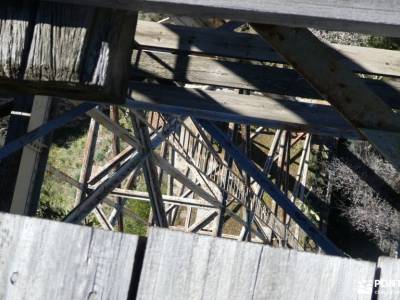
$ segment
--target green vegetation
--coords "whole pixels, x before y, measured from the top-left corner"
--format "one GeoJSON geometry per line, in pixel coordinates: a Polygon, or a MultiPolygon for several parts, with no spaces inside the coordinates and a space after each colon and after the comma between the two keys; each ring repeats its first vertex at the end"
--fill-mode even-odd
{"type": "Polygon", "coordinates": [[[368,40],[368,44],[370,47],[387,49],[392,50],[399,50],[400,48],[400,39],[398,38],[394,38],[378,36],[370,36],[368,40]]]}
{"type": "MultiPolygon", "coordinates": [[[[48,164],[63,172],[75,180],[79,180],[83,154],[85,146],[88,124],[87,120],[75,123],[70,127],[55,132],[54,141],[50,149],[48,164]]],[[[76,188],[47,172],[45,176],[42,188],[38,216],[48,219],[60,220],[73,208],[76,194],[76,188]]],[[[100,126],[94,159],[95,161],[92,173],[96,173],[96,170],[112,158],[112,134],[103,127],[100,126]]],[[[140,216],[144,221],[148,219],[150,209],[148,203],[130,200],[126,203],[126,208],[133,211],[140,216]]],[[[124,229],[127,233],[146,235],[146,226],[128,217],[124,219],[124,229]]],[[[99,226],[94,217],[90,216],[87,221],[87,224],[99,226]]],[[[124,114],[121,113],[121,125],[127,127],[128,121],[124,114]]],[[[146,190],[142,177],[138,183],[138,190],[146,190]]],[[[128,145],[121,143],[122,149],[128,145]]]]}
{"type": "MultiPolygon", "coordinates": [[[[52,219],[61,219],[69,211],[73,208],[74,201],[75,197],[76,189],[67,183],[61,181],[50,174],[46,173],[41,193],[39,212],[39,216],[52,219]]],[[[62,171],[74,179],[79,181],[82,153],[85,142],[85,136],[82,136],[72,141],[67,141],[61,145],[53,144],[50,150],[48,164],[49,164],[62,171]]]]}

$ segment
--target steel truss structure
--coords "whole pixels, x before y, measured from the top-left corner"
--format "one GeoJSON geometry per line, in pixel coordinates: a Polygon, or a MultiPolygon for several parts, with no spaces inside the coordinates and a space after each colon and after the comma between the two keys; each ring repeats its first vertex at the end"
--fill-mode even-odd
{"type": "MultiPolygon", "coordinates": [[[[112,106],[90,102],[73,102],[74,108],[60,116],[37,125],[26,134],[5,145],[0,151],[0,160],[23,148],[35,146],[40,150],[40,139],[84,113],[92,119],[88,131],[79,181],[47,163],[46,171],[76,189],[75,207],[65,216],[64,222],[81,223],[93,212],[101,227],[110,230],[123,230],[124,218],[132,218],[143,224],[311,251],[321,250],[327,254],[344,255],[326,236],[327,209],[319,211],[317,221],[304,212],[310,198],[329,206],[325,199],[319,199],[308,185],[310,161],[313,149],[326,150],[327,141],[339,137],[368,140],[398,169],[400,165],[400,122],[395,110],[399,109],[397,82],[369,75],[398,77],[400,73],[392,66],[398,64],[400,55],[394,51],[328,44],[321,42],[306,29],[250,23],[251,29],[246,33],[232,31],[242,23],[227,22],[220,28],[203,28],[139,21],[136,30],[136,44],[133,52],[128,96],[124,105],[112,106]],[[113,158],[94,172],[96,143],[100,125],[113,134],[113,158]],[[125,205],[129,201],[148,201],[152,210],[149,220],[144,220],[125,205]],[[145,181],[147,192],[135,189],[138,179],[145,181]],[[129,126],[119,124],[121,113],[130,120],[129,126]],[[259,136],[270,136],[269,143],[257,141],[259,136]],[[261,152],[261,162],[253,153],[255,149],[261,152]]],[[[25,214],[28,205],[38,206],[29,199],[30,189],[25,196],[12,201],[21,201],[12,212],[25,214]]],[[[367,27],[374,32],[380,32],[379,22],[369,21],[367,27]]],[[[27,169],[20,167],[20,173],[38,171],[34,165],[27,169]]],[[[253,13],[247,21],[259,21],[259,16],[253,13]]],[[[305,27],[309,24],[302,19],[296,25],[305,27]]],[[[340,24],[333,22],[328,27],[335,29],[340,24]]],[[[192,4],[186,4],[184,11],[189,12],[192,4]]],[[[137,9],[120,4],[120,8],[137,9]]],[[[219,7],[218,11],[229,8],[219,7]]]]}

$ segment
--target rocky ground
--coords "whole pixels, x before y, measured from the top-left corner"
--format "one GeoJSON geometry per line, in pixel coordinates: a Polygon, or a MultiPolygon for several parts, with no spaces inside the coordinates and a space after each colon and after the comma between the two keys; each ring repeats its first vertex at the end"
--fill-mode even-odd
{"type": "Polygon", "coordinates": [[[346,32],[330,31],[314,29],[310,30],[319,38],[324,41],[330,42],[333,43],[349,45],[357,46],[361,46],[365,47],[369,46],[369,44],[371,37],[370,35],[356,33],[346,32]]]}

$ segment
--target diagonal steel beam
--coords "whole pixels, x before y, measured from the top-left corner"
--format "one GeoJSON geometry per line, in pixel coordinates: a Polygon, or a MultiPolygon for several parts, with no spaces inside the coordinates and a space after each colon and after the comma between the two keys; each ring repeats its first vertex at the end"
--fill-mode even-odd
{"type": "MultiPolygon", "coordinates": [[[[168,223],[166,215],[160,187],[161,186],[157,175],[157,170],[152,157],[153,157],[152,148],[150,144],[150,139],[148,129],[145,123],[131,113],[130,115],[132,124],[134,128],[137,138],[141,142],[143,149],[141,149],[142,153],[146,154],[146,158],[144,158],[143,167],[143,172],[150,200],[150,204],[152,208],[154,221],[156,226],[163,227],[168,227],[168,223]]],[[[138,111],[134,113],[143,116],[141,112],[138,111]]]]}
{"type": "Polygon", "coordinates": [[[0,160],[3,159],[12,153],[22,148],[28,144],[31,143],[37,139],[42,137],[46,135],[56,129],[65,125],[77,117],[94,108],[96,104],[87,103],[83,103],[74,108],[60,116],[47,122],[47,123],[30,132],[15,140],[7,144],[0,149],[0,160]]]}
{"type": "Polygon", "coordinates": [[[395,114],[389,106],[379,97],[372,92],[352,71],[345,62],[349,60],[336,50],[322,42],[307,29],[294,28],[257,24],[252,24],[253,28],[266,40],[301,74],[305,77],[318,92],[325,98],[365,137],[375,146],[378,150],[396,169],[400,171],[400,116],[395,114]]]}
{"type": "Polygon", "coordinates": [[[316,243],[325,253],[333,255],[343,255],[342,251],[335,246],[325,235],[321,233],[313,223],[282,193],[249,159],[230,142],[230,140],[216,125],[209,121],[205,120],[197,120],[204,129],[209,132],[216,141],[233,157],[240,167],[243,170],[251,176],[262,188],[265,191],[287,212],[291,217],[316,243]]]}
{"type": "Polygon", "coordinates": [[[121,126],[112,120],[106,115],[103,112],[96,108],[87,112],[86,114],[97,121],[99,123],[110,131],[116,136],[120,138],[127,143],[132,146],[136,148],[140,148],[141,146],[140,142],[126,129],[121,126]]]}
{"type": "Polygon", "coordinates": [[[88,183],[87,183],[91,175],[92,171],[94,157],[99,129],[99,123],[93,119],[91,119],[90,123],[83,155],[83,159],[82,164],[80,175],[79,182],[82,188],[77,190],[75,197],[75,205],[78,205],[83,199],[86,194],[88,183]]]}
{"type": "MultiPolygon", "coordinates": [[[[178,170],[174,167],[167,161],[162,158],[158,155],[154,153],[154,158],[159,167],[164,169],[164,171],[174,177],[178,181],[193,191],[194,193],[208,202],[216,208],[221,208],[221,202],[215,199],[212,195],[205,191],[199,186],[188,178],[178,170]]],[[[237,214],[226,208],[226,214],[230,215],[232,218],[243,226],[247,226],[247,223],[242,220],[237,214]]],[[[251,228],[252,232],[253,232],[262,240],[266,243],[268,242],[263,235],[253,228],[251,228]]]]}
{"type": "MultiPolygon", "coordinates": [[[[71,223],[78,223],[82,221],[98,204],[132,172],[135,168],[139,166],[149,153],[144,153],[135,151],[129,160],[122,165],[112,176],[99,185],[99,187],[88,196],[65,217],[63,221],[71,223]]],[[[170,134],[176,130],[179,124],[176,119],[172,119],[165,128],[161,129],[151,140],[151,148],[154,149],[158,147],[170,134]]]]}

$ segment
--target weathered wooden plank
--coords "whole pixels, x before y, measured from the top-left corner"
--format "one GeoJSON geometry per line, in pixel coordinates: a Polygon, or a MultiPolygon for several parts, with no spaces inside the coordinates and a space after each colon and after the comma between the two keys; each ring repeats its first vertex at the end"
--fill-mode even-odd
{"type": "Polygon", "coordinates": [[[257,275],[257,281],[254,288],[254,299],[288,299],[286,300],[307,299],[371,299],[375,269],[375,264],[371,262],[328,256],[322,256],[314,254],[283,249],[277,249],[264,247],[259,262],[260,269],[257,275]],[[364,288],[361,293],[359,288],[362,283],[364,288]]]}
{"type": "Polygon", "coordinates": [[[174,113],[219,121],[253,124],[273,128],[285,128],[300,132],[308,131],[320,134],[356,138],[360,137],[355,130],[331,107],[324,105],[312,105],[288,100],[287,98],[275,95],[263,96],[252,96],[221,92],[181,88],[162,85],[156,85],[131,82],[130,87],[130,96],[132,100],[128,100],[127,106],[135,109],[147,109],[167,113],[174,113]]]}
{"type": "MultiPolygon", "coordinates": [[[[11,213],[25,215],[35,215],[39,205],[40,191],[42,183],[49,152],[49,147],[51,143],[51,136],[49,136],[35,141],[40,145],[29,145],[24,147],[20,162],[10,210],[11,213]]],[[[47,122],[51,109],[52,100],[50,97],[40,96],[35,96],[33,103],[27,131],[31,131],[47,122]]]]}
{"type": "Polygon", "coordinates": [[[260,23],[283,25],[301,27],[310,27],[357,32],[362,32],[387,35],[400,36],[398,29],[400,25],[400,9],[396,0],[371,1],[355,0],[350,2],[346,0],[301,0],[294,2],[290,0],[253,0],[244,2],[239,0],[228,1],[224,0],[137,0],[126,1],[100,0],[50,0],[59,2],[72,3],[77,3],[131,10],[141,10],[181,15],[207,17],[217,17],[242,21],[250,21],[260,23]]]}
{"type": "Polygon", "coordinates": [[[135,15],[127,12],[101,8],[26,0],[12,1],[7,0],[0,3],[0,39],[1,43],[0,54],[0,82],[3,90],[16,93],[45,94],[89,100],[105,101],[123,103],[126,89],[130,51],[133,45],[133,41],[136,19],[135,15]]]}
{"type": "Polygon", "coordinates": [[[138,292],[138,299],[292,299],[371,299],[375,268],[373,263],[329,256],[325,256],[273,248],[265,246],[228,240],[151,228],[148,240],[138,292]],[[357,289],[359,282],[369,282],[369,294],[358,294],[357,289]]]}
{"type": "Polygon", "coordinates": [[[399,299],[400,293],[400,260],[387,257],[380,257],[378,261],[378,268],[380,268],[379,281],[375,281],[375,289],[378,295],[378,300],[395,300],[399,299]]]}
{"type": "Polygon", "coordinates": [[[0,213],[0,299],[7,299],[123,299],[127,299],[129,291],[135,258],[135,254],[138,248],[138,236],[125,235],[98,230],[91,228],[0,213]]]}
{"type": "Polygon", "coordinates": [[[201,235],[196,235],[151,228],[148,240],[138,292],[137,299],[251,299],[252,294],[257,274],[258,263],[262,249],[260,245],[255,244],[243,243],[222,239],[216,239],[201,235]]]}
{"type": "MultiPolygon", "coordinates": [[[[266,42],[258,34],[232,32],[207,28],[198,28],[181,26],[170,24],[162,24],[154,22],[138,21],[135,39],[138,49],[152,49],[150,48],[167,49],[176,52],[202,54],[218,56],[281,63],[287,63],[285,59],[280,55],[266,42]]],[[[366,73],[393,76],[400,76],[400,51],[335,44],[329,44],[350,60],[346,62],[354,72],[366,73]]]]}
{"type": "Polygon", "coordinates": [[[322,43],[310,32],[306,29],[294,29],[286,27],[252,24],[253,28],[264,38],[270,42],[292,65],[300,73],[349,121],[365,136],[396,169],[400,170],[400,140],[398,134],[400,130],[400,117],[392,111],[390,107],[378,96],[371,92],[361,80],[355,76],[340,59],[340,53],[322,43]],[[364,131],[364,128],[375,130],[380,129],[386,129],[394,134],[386,134],[383,144],[381,136],[374,134],[369,134],[368,130],[364,131]]]}
{"type": "MultiPolygon", "coordinates": [[[[177,55],[159,52],[150,52],[142,51],[137,58],[133,57],[133,75],[141,77],[147,77],[178,81],[186,83],[195,83],[225,87],[254,90],[270,93],[316,99],[322,99],[321,95],[314,90],[307,81],[294,70],[260,65],[219,60],[204,57],[177,55]]],[[[369,89],[379,96],[393,108],[400,109],[400,103],[399,99],[400,91],[400,83],[393,80],[384,81],[368,79],[362,79],[369,89]]],[[[347,65],[343,61],[338,60],[338,63],[347,65]]]]}

